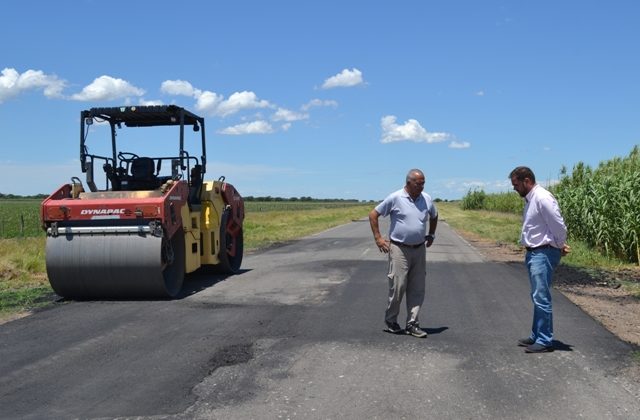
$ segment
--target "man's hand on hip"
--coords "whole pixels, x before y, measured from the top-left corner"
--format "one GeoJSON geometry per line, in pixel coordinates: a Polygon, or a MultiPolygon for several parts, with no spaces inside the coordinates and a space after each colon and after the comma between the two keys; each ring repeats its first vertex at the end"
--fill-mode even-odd
{"type": "Polygon", "coordinates": [[[378,247],[380,252],[387,253],[389,252],[389,241],[381,237],[380,237],[375,240],[376,244],[378,247]]]}

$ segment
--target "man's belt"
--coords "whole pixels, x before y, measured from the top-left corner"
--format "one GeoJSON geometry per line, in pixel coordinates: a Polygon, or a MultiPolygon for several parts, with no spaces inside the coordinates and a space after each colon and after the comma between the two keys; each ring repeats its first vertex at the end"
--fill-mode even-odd
{"type": "Polygon", "coordinates": [[[424,243],[421,243],[413,245],[407,244],[400,242],[392,240],[390,240],[391,243],[398,246],[402,247],[411,248],[418,248],[424,246],[424,243]]]}
{"type": "Polygon", "coordinates": [[[552,245],[548,244],[544,245],[543,245],[536,247],[525,247],[527,251],[534,251],[543,249],[547,249],[554,248],[552,245]]]}

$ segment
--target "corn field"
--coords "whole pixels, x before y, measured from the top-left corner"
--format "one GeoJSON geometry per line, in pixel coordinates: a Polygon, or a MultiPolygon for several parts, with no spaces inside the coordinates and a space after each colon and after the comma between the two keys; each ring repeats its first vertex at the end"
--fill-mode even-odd
{"type": "Polygon", "coordinates": [[[616,257],[629,262],[640,263],[640,148],[636,145],[627,157],[601,162],[597,168],[593,169],[581,162],[574,166],[571,176],[563,167],[561,182],[552,189],[558,200],[569,231],[573,238],[583,241],[592,247],[600,250],[606,255],[616,257]]]}
{"type": "MultiPolygon", "coordinates": [[[[560,183],[547,188],[557,197],[571,239],[581,241],[605,255],[629,262],[640,264],[640,147],[636,145],[627,157],[601,162],[595,170],[581,162],[575,165],[570,176],[566,168],[562,168],[560,183]]],[[[470,190],[460,203],[463,210],[482,210],[517,213],[522,213],[524,202],[519,195],[513,192],[494,194],[487,194],[482,190],[470,190]]]]}
{"type": "Polygon", "coordinates": [[[464,210],[483,210],[521,214],[524,208],[524,202],[520,196],[515,192],[511,192],[487,194],[482,190],[471,190],[462,198],[461,207],[464,210]]]}

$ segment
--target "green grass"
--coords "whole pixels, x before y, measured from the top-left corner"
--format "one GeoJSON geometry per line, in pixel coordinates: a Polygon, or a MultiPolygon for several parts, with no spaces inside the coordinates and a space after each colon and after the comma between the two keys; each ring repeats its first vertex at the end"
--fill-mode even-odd
{"type": "Polygon", "coordinates": [[[247,212],[244,225],[244,236],[245,246],[250,249],[261,248],[276,243],[287,241],[314,233],[319,232],[338,225],[347,223],[355,219],[365,218],[374,205],[363,205],[329,208],[318,208],[301,211],[279,211],[247,212]]]}
{"type": "Polygon", "coordinates": [[[44,232],[41,227],[39,209],[42,200],[36,199],[0,199],[0,238],[9,238],[39,236],[43,236],[44,232]]]}
{"type": "Polygon", "coordinates": [[[521,216],[509,213],[494,212],[483,210],[462,210],[459,202],[442,202],[436,204],[439,211],[439,218],[446,221],[449,225],[455,229],[474,233],[484,238],[490,239],[500,243],[517,244],[519,240],[521,216]]]}
{"type": "Polygon", "coordinates": [[[51,301],[52,291],[47,280],[44,256],[45,237],[33,237],[31,238],[24,238],[4,239],[0,240],[0,318],[19,312],[27,311],[45,305],[51,301]]]}
{"type": "MultiPolygon", "coordinates": [[[[483,210],[462,210],[460,204],[455,202],[445,202],[437,204],[441,218],[456,230],[471,232],[484,238],[501,243],[514,244],[519,244],[519,240],[521,225],[521,216],[508,213],[483,210]]],[[[624,269],[635,269],[635,265],[610,256],[606,256],[590,247],[585,242],[569,238],[568,242],[571,247],[571,253],[567,256],[562,258],[562,263],[588,272],[598,272],[607,271],[607,278],[613,278],[629,292],[640,299],[640,284],[630,281],[625,281],[624,269]]]]}

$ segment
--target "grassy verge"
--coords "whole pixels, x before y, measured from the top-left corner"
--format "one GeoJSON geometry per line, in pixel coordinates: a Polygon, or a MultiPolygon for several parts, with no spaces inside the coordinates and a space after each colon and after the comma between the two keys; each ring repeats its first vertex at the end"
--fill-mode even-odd
{"type": "Polygon", "coordinates": [[[299,211],[279,211],[247,213],[244,226],[245,238],[245,247],[252,249],[262,248],[277,243],[283,242],[325,230],[332,227],[350,222],[355,219],[365,218],[373,206],[368,204],[341,208],[328,208],[299,211]]]}
{"type": "Polygon", "coordinates": [[[44,237],[34,237],[30,238],[0,239],[0,317],[10,316],[14,314],[46,305],[50,301],[53,293],[47,281],[44,258],[44,237]]]}
{"type": "Polygon", "coordinates": [[[483,210],[462,210],[459,203],[451,202],[442,202],[437,204],[440,219],[446,221],[449,225],[455,229],[474,233],[482,237],[506,244],[517,244],[519,240],[521,218],[515,214],[494,212],[483,210]]]}
{"type": "MultiPolygon", "coordinates": [[[[510,213],[494,212],[483,210],[462,210],[458,203],[448,202],[446,203],[438,203],[440,217],[456,230],[472,232],[484,238],[507,244],[518,244],[521,226],[521,217],[510,213]]],[[[635,265],[623,263],[616,259],[606,257],[589,247],[583,242],[570,240],[572,250],[570,254],[562,259],[562,263],[585,271],[596,270],[604,270],[610,272],[606,277],[618,277],[618,281],[627,291],[640,298],[640,284],[624,280],[624,275],[615,275],[628,269],[636,269],[635,265]]]]}
{"type": "MultiPolygon", "coordinates": [[[[0,239],[0,320],[9,318],[19,313],[36,309],[51,303],[54,294],[47,280],[44,254],[45,240],[44,236],[9,239],[0,239]]],[[[245,220],[244,231],[245,249],[249,250],[262,248],[278,242],[283,242],[325,230],[366,216],[373,206],[369,204],[337,207],[318,205],[305,209],[248,212],[245,220]]]]}

